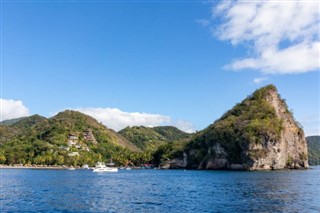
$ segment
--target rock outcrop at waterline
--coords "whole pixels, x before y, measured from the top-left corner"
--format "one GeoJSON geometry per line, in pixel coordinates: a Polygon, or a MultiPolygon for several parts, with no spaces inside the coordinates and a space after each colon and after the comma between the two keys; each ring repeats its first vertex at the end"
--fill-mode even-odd
{"type": "MultiPolygon", "coordinates": [[[[204,130],[198,133],[195,137],[186,147],[184,151],[187,156],[187,163],[186,168],[195,169],[217,169],[262,170],[283,169],[287,168],[292,169],[308,168],[308,154],[307,145],[303,130],[293,117],[286,104],[280,97],[275,86],[269,85],[258,90],[235,107],[224,114],[221,118],[204,130]]],[[[173,162],[179,162],[176,158],[173,162]]]]}

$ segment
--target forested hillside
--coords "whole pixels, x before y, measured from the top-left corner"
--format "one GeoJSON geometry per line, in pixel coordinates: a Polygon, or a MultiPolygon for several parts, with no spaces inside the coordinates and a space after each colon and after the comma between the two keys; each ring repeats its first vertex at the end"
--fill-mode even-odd
{"type": "Polygon", "coordinates": [[[309,163],[311,165],[320,165],[320,136],[308,136],[310,137],[306,137],[308,145],[308,149],[309,163]]]}
{"type": "Polygon", "coordinates": [[[150,127],[139,126],[136,126],[132,127],[128,127],[120,131],[118,133],[127,139],[135,145],[142,150],[146,150],[153,151],[157,149],[158,147],[167,143],[186,139],[190,138],[191,135],[180,130],[175,127],[171,126],[162,126],[150,128],[150,127]]]}

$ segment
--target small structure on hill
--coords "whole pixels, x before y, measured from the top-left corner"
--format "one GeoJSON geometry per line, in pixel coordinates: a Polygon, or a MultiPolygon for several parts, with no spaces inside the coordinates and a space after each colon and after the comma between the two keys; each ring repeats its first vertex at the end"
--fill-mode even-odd
{"type": "Polygon", "coordinates": [[[97,142],[93,134],[91,129],[87,129],[83,132],[84,138],[85,140],[94,143],[92,144],[97,144],[97,142]]]}
{"type": "MultiPolygon", "coordinates": [[[[82,139],[78,137],[79,133],[70,133],[68,136],[67,142],[67,146],[60,146],[59,148],[66,151],[71,151],[69,150],[73,147],[79,150],[90,151],[90,150],[87,144],[82,139]]],[[[95,144],[97,144],[97,142],[90,129],[87,129],[87,130],[83,132],[84,138],[87,141],[89,141],[95,144]]],[[[80,154],[77,152],[71,152],[67,155],[70,156],[77,156],[80,154]]]]}
{"type": "Polygon", "coordinates": [[[78,136],[74,134],[69,134],[68,137],[68,146],[76,145],[78,142],[78,136]]]}
{"type": "Polygon", "coordinates": [[[68,151],[70,150],[70,147],[68,146],[60,146],[59,148],[63,150],[68,151]]]}
{"type": "Polygon", "coordinates": [[[79,153],[77,152],[70,152],[72,153],[68,153],[68,156],[72,157],[77,156],[79,156],[79,153]]]}

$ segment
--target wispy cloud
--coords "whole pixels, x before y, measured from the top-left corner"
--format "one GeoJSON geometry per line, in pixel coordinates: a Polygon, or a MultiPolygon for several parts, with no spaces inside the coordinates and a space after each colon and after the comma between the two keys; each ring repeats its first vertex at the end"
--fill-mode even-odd
{"type": "Polygon", "coordinates": [[[205,27],[210,25],[210,20],[206,19],[199,19],[195,21],[202,26],[204,26],[205,27]]]}
{"type": "Polygon", "coordinates": [[[320,19],[320,12],[319,8],[320,4],[318,1],[269,1],[264,0],[260,1],[222,1],[214,6],[212,20],[216,20],[217,18],[221,18],[221,23],[213,29],[214,36],[224,41],[229,41],[234,45],[245,44],[249,49],[250,54],[245,58],[237,59],[226,67],[227,69],[236,70],[250,69],[257,70],[265,74],[292,74],[319,71],[320,67],[319,59],[320,43],[319,37],[320,19]]]}
{"type": "Polygon", "coordinates": [[[1,117],[0,121],[17,118],[27,116],[29,116],[29,109],[25,106],[21,100],[4,99],[0,99],[1,111],[1,117]]]}
{"type": "Polygon", "coordinates": [[[270,78],[266,77],[259,77],[257,78],[256,78],[252,81],[256,84],[261,84],[263,82],[268,80],[270,78]]]}
{"type": "Polygon", "coordinates": [[[93,117],[108,127],[117,131],[118,131],[128,126],[145,126],[150,127],[166,125],[171,125],[175,126],[180,129],[187,132],[193,132],[194,130],[193,125],[186,121],[179,121],[181,120],[176,121],[172,119],[168,116],[157,114],[138,112],[124,112],[119,109],[115,108],[76,108],[75,110],[86,114],[93,117]]]}
{"type": "Polygon", "coordinates": [[[307,115],[303,116],[299,119],[299,123],[300,121],[304,129],[306,137],[307,136],[320,135],[320,115],[319,113],[317,114],[307,115]]]}
{"type": "Polygon", "coordinates": [[[188,133],[192,133],[196,131],[196,130],[193,124],[190,122],[182,120],[178,120],[172,123],[174,124],[171,125],[175,126],[180,129],[188,133]]]}

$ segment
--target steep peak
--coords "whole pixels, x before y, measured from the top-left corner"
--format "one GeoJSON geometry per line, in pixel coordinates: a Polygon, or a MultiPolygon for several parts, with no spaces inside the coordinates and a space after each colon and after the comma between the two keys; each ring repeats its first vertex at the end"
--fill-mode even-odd
{"type": "Polygon", "coordinates": [[[289,110],[287,105],[278,93],[277,88],[273,85],[268,85],[257,90],[245,99],[223,115],[220,119],[196,136],[194,140],[189,144],[191,156],[191,167],[206,168],[216,169],[217,168],[232,168],[232,164],[236,165],[240,164],[245,168],[256,170],[262,169],[303,168],[308,168],[306,143],[303,131],[295,120],[289,110]],[[227,158],[220,149],[219,145],[223,148],[227,158]]]}
{"type": "Polygon", "coordinates": [[[258,89],[250,96],[249,95],[250,99],[256,100],[265,99],[269,96],[272,95],[277,95],[278,97],[278,91],[275,85],[271,84],[268,85],[263,87],[262,87],[258,89]]]}
{"type": "Polygon", "coordinates": [[[262,119],[266,117],[273,118],[277,115],[274,106],[271,102],[275,101],[275,104],[279,104],[279,100],[281,100],[280,96],[278,93],[277,88],[271,84],[260,88],[255,91],[240,103],[239,103],[227,112],[219,119],[216,122],[226,119],[231,116],[237,116],[235,117],[241,116],[246,118],[243,120],[262,119]]]}

